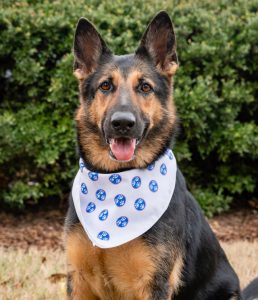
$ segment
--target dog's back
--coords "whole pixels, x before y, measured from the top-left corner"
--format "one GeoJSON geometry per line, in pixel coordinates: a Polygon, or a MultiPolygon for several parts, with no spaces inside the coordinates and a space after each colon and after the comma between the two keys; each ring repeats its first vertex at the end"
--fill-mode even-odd
{"type": "Polygon", "coordinates": [[[246,300],[258,300],[258,277],[252,281],[243,291],[243,298],[246,300]]]}

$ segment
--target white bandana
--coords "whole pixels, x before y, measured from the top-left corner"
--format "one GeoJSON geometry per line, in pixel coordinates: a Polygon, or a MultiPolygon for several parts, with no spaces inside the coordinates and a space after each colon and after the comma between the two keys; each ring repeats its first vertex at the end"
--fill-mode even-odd
{"type": "Polygon", "coordinates": [[[83,227],[94,246],[96,245],[101,248],[109,248],[121,245],[138,237],[144,233],[156,223],[167,209],[174,191],[176,180],[176,173],[177,169],[175,157],[170,149],[167,149],[166,154],[145,169],[134,169],[112,174],[104,174],[92,172],[86,169],[82,159],[80,159],[80,168],[74,180],[72,191],[73,201],[77,215],[83,227]]]}

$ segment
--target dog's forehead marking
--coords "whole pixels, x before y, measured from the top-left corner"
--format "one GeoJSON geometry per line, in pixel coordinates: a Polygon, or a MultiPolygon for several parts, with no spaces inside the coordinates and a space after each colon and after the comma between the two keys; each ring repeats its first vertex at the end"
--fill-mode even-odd
{"type": "Polygon", "coordinates": [[[102,74],[98,81],[102,81],[108,78],[112,78],[113,82],[118,85],[127,83],[131,82],[133,86],[134,85],[138,84],[140,79],[147,79],[153,86],[157,78],[157,74],[151,67],[148,63],[138,59],[134,54],[127,54],[129,55],[113,56],[112,61],[107,64],[102,70],[102,74]]]}
{"type": "Polygon", "coordinates": [[[152,71],[149,65],[145,62],[141,60],[139,60],[135,54],[127,54],[129,55],[114,56],[114,64],[116,65],[116,69],[120,71],[121,75],[123,76],[125,80],[129,77],[132,72],[137,71],[139,75],[139,73],[145,74],[151,76],[153,72],[152,71]]]}
{"type": "Polygon", "coordinates": [[[128,73],[134,65],[135,63],[134,55],[132,54],[126,54],[128,55],[114,56],[114,62],[117,67],[121,72],[123,76],[124,77],[126,78],[128,73]]]}

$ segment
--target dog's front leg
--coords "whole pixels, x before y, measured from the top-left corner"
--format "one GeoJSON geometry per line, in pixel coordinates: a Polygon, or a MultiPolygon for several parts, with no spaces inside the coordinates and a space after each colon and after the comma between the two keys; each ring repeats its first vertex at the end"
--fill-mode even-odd
{"type": "Polygon", "coordinates": [[[182,270],[183,266],[183,256],[179,255],[173,259],[172,268],[171,270],[167,258],[159,262],[159,268],[157,273],[156,273],[152,283],[152,293],[150,299],[155,300],[170,300],[174,298],[182,284],[181,277],[182,270]],[[167,271],[169,267],[170,271],[167,271]]]}
{"type": "Polygon", "coordinates": [[[100,300],[98,297],[93,294],[88,284],[84,279],[82,275],[79,271],[74,271],[69,273],[68,272],[67,283],[67,300],[100,300]]]}
{"type": "Polygon", "coordinates": [[[183,264],[183,257],[175,252],[167,251],[166,247],[161,245],[154,247],[150,247],[143,239],[139,238],[124,245],[106,250],[104,255],[105,259],[105,266],[107,274],[109,274],[110,282],[118,292],[119,295],[124,295],[126,296],[120,299],[140,300],[170,300],[174,294],[175,295],[181,284],[181,275],[183,264]]]}

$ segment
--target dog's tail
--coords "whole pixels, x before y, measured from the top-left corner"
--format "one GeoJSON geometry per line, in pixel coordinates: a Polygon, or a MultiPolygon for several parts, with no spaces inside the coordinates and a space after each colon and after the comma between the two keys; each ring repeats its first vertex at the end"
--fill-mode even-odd
{"type": "Polygon", "coordinates": [[[258,300],[258,277],[254,279],[243,291],[243,299],[246,300],[258,300]]]}

